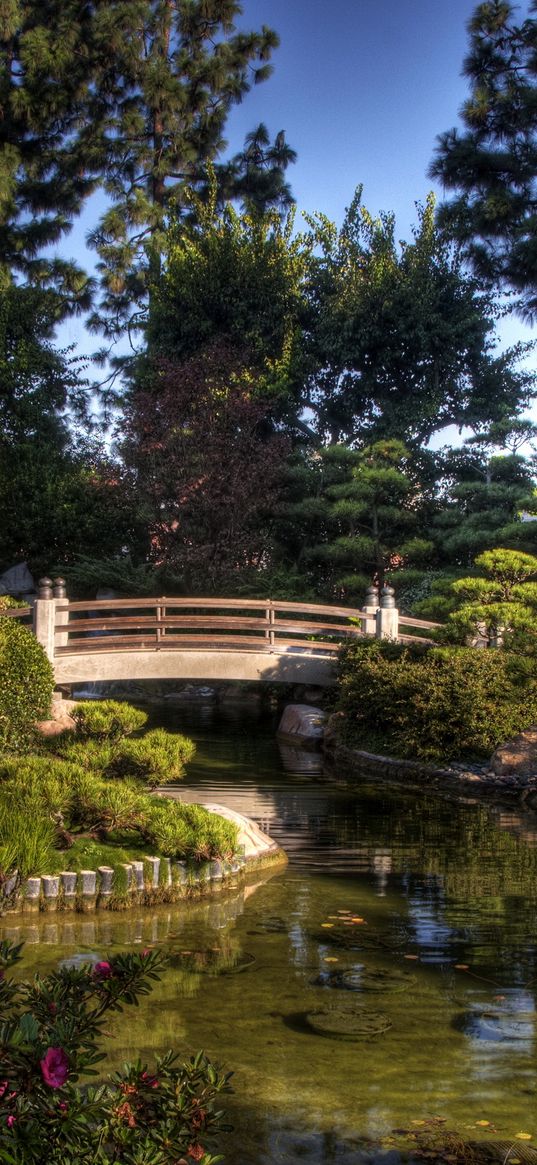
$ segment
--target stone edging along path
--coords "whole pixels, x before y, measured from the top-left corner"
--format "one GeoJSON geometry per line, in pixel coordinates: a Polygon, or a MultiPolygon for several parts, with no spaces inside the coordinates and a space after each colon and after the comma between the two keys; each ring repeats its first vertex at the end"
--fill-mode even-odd
{"type": "Polygon", "coordinates": [[[198,862],[173,860],[167,857],[150,856],[113,867],[101,866],[96,870],[64,871],[56,875],[42,875],[20,881],[17,874],[6,880],[0,890],[3,901],[0,905],[6,913],[24,913],[76,911],[86,913],[96,909],[115,910],[160,903],[168,903],[211,894],[223,888],[236,886],[248,873],[287,862],[284,851],[250,819],[224,806],[212,804],[203,806],[238,825],[238,853],[231,861],[215,860],[198,862]]]}

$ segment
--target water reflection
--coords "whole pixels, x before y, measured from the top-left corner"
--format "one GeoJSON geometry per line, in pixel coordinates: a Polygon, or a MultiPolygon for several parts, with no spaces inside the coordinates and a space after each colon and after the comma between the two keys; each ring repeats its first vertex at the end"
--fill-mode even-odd
{"type": "Polygon", "coordinates": [[[170,951],[172,966],[138,1015],[114,1026],[116,1060],[170,1047],[201,1048],[235,1070],[235,1096],[231,1103],[235,1129],[226,1160],[256,1165],[301,1159],[308,1165],[355,1165],[390,1156],[378,1148],[378,1138],[396,1127],[440,1114],[471,1138],[485,1135],[477,1122],[489,1119],[506,1139],[522,1128],[534,1133],[534,1099],[537,1088],[534,987],[537,974],[537,819],[512,807],[460,803],[363,781],[353,790],[318,770],[318,754],[281,755],[271,734],[253,711],[246,722],[234,708],[234,727],[222,725],[214,708],[204,708],[202,723],[191,708],[170,709],[178,728],[199,738],[198,755],[179,794],[186,800],[220,801],[255,818],[289,852],[289,869],[242,891],[184,908],[162,907],[135,915],[108,915],[2,924],[2,936],[28,939],[28,965],[44,968],[72,955],[156,944],[170,951]],[[387,1017],[386,1031],[349,1042],[296,1022],[296,1017],[318,1013],[332,1002],[338,1012],[363,1006],[387,1017]]]}

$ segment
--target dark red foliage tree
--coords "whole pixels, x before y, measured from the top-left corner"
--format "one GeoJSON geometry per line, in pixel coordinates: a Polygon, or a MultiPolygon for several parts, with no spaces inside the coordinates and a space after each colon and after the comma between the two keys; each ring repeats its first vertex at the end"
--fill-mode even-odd
{"type": "Polygon", "coordinates": [[[151,560],[179,576],[184,593],[230,593],[238,589],[245,575],[266,565],[271,543],[270,515],[274,510],[283,463],[288,451],[288,439],[274,429],[262,375],[248,366],[247,355],[220,342],[182,363],[160,361],[150,367],[131,394],[126,417],[124,457],[136,476],[138,491],[146,511],[151,560]]]}

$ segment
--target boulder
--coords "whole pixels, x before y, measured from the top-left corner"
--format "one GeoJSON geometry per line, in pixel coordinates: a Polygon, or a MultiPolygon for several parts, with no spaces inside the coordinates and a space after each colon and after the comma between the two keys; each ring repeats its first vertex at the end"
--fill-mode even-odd
{"type": "Polygon", "coordinates": [[[292,738],[294,742],[313,743],[321,743],[324,733],[324,729],[327,717],[325,713],[317,707],[306,704],[290,704],[285,707],[277,732],[280,737],[292,738]]]}
{"type": "Polygon", "coordinates": [[[529,728],[499,747],[492,756],[490,764],[491,770],[498,776],[511,776],[529,778],[533,777],[537,779],[537,725],[529,728]]]}
{"type": "Polygon", "coordinates": [[[272,855],[280,855],[284,858],[283,852],[268,834],[264,833],[254,821],[237,811],[222,805],[213,803],[203,804],[203,808],[226,819],[238,827],[238,846],[243,849],[246,860],[250,861],[272,855]]]}
{"type": "Polygon", "coordinates": [[[0,575],[0,594],[6,594],[20,598],[24,596],[35,594],[35,582],[29,570],[27,563],[23,562],[15,565],[0,575]]]}

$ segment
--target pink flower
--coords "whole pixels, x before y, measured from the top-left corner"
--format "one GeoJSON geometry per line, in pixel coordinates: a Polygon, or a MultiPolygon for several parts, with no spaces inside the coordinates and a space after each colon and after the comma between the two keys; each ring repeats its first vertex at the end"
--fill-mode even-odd
{"type": "Polygon", "coordinates": [[[112,976],[113,970],[110,963],[106,961],[96,963],[93,969],[93,977],[100,979],[106,979],[112,976]]]}
{"type": "Polygon", "coordinates": [[[6,1124],[9,1129],[11,1129],[16,1121],[16,1117],[13,1115],[9,1115],[6,1120],[6,1124]]]}
{"type": "Polygon", "coordinates": [[[63,1086],[67,1078],[69,1070],[69,1063],[68,1058],[65,1052],[62,1048],[48,1048],[44,1057],[40,1062],[41,1070],[45,1083],[51,1087],[56,1088],[63,1086]]]}
{"type": "Polygon", "coordinates": [[[0,1081],[0,1098],[3,1097],[3,1096],[6,1091],[8,1087],[8,1080],[4,1080],[0,1081]]]}
{"type": "Polygon", "coordinates": [[[141,1072],[140,1080],[148,1087],[155,1088],[159,1088],[159,1080],[155,1076],[151,1076],[145,1071],[141,1072]]]}

